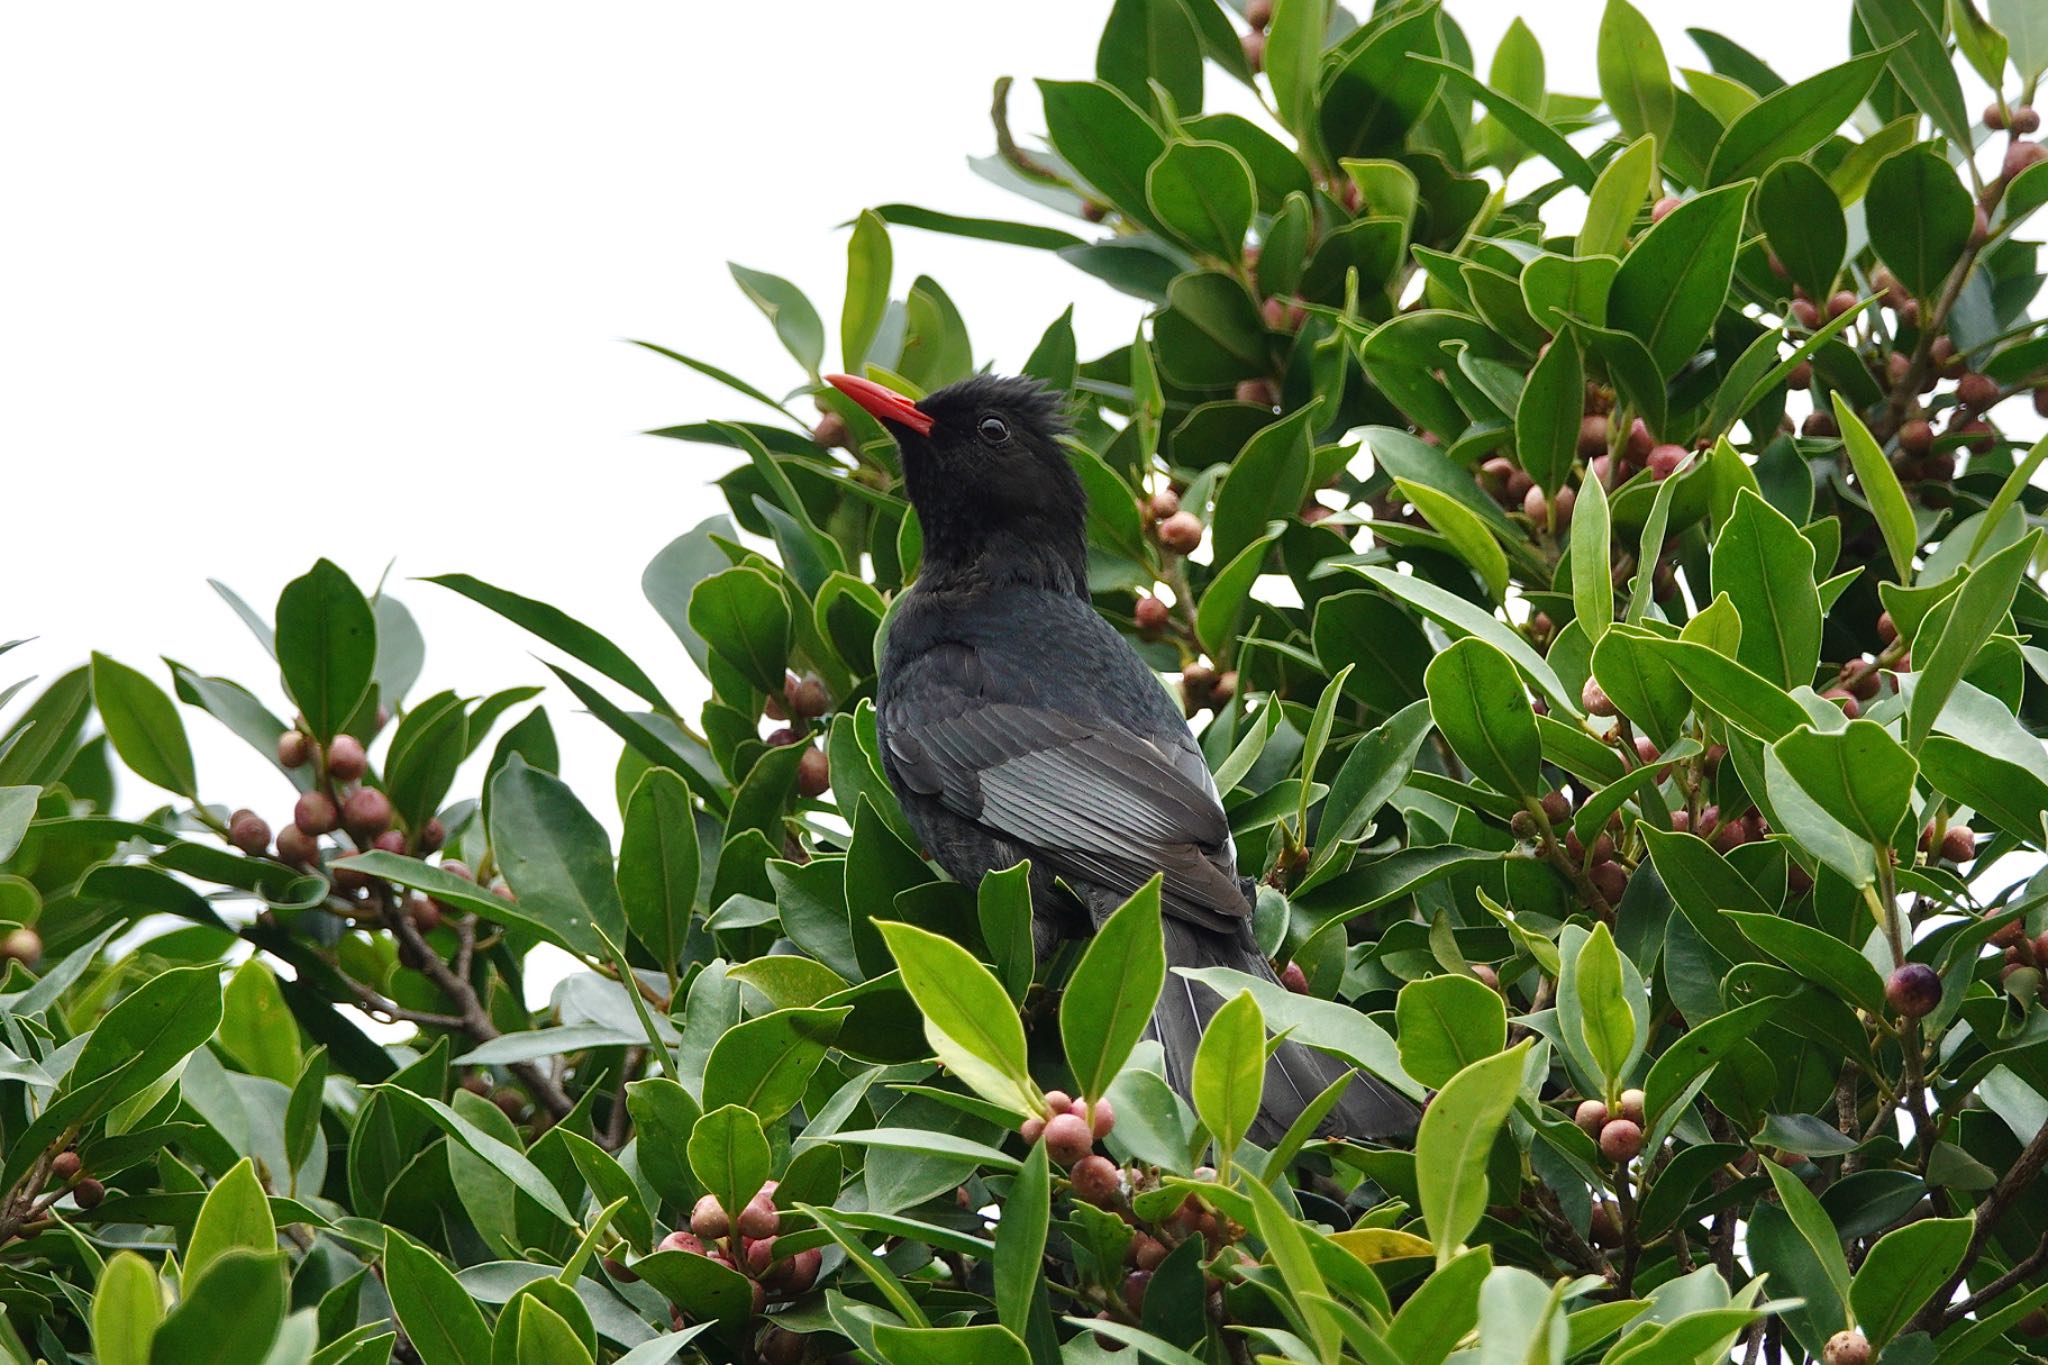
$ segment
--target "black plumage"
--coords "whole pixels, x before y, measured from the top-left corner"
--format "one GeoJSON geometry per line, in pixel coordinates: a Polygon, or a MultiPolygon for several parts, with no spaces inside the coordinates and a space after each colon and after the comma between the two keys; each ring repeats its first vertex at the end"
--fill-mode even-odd
{"type": "MultiPolygon", "coordinates": [[[[919,577],[896,609],[880,666],[877,719],[885,771],[930,855],[962,883],[1030,858],[1036,947],[1043,956],[1063,937],[1086,934],[1156,873],[1164,873],[1162,900],[1170,966],[1222,967],[1274,979],[1250,932],[1253,884],[1237,874],[1235,847],[1210,773],[1172,697],[1123,637],[1094,611],[1087,594],[1086,496],[1060,445],[1059,395],[1029,380],[977,376],[915,402],[866,381],[836,375],[832,381],[884,422],[899,444],[908,494],[918,514],[925,547],[919,577]]],[[[1344,1068],[1342,1062],[1297,1043],[1283,1042],[1271,1057],[1255,1139],[1270,1145],[1344,1068]]],[[[1170,976],[1152,1021],[1173,1087],[1185,1097],[1201,1031],[1222,998],[1176,973],[1170,976]]],[[[1325,1133],[1381,1137],[1413,1128],[1414,1107],[1371,1077],[1359,1076],[1321,1127],[1325,1133]]]]}

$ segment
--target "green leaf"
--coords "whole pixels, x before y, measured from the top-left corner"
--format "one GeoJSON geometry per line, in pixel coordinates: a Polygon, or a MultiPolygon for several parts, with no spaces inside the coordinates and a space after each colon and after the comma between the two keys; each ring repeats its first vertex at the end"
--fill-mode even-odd
{"type": "Polygon", "coordinates": [[[490,792],[490,841],[502,872],[526,916],[545,924],[566,948],[590,957],[605,957],[601,933],[616,941],[624,937],[625,919],[614,877],[610,842],[603,828],[558,777],[529,766],[514,754],[492,780],[490,792]]]}
{"type": "Polygon", "coordinates": [[[1815,550],[1793,523],[1754,492],[1744,488],[1737,496],[1735,510],[1716,538],[1712,553],[1713,594],[1727,593],[1744,626],[1736,660],[1768,680],[1786,688],[1810,684],[1819,661],[1822,611],[1813,578],[1815,550]]]}
{"type": "Polygon", "coordinates": [[[1454,752],[1475,777],[1504,794],[1531,799],[1541,793],[1541,744],[1531,707],[1512,663],[1499,649],[1476,637],[1467,637],[1437,655],[1426,669],[1425,680],[1432,717],[1454,752]]]}
{"type": "Polygon", "coordinates": [[[1851,1280],[1840,1237],[1827,1213],[1797,1175],[1773,1162],[1760,1163],[1768,1175],[1791,1221],[1818,1259],[1831,1285],[1844,1305],[1851,1303],[1851,1280]]]}
{"type": "Polygon", "coordinates": [[[1518,670],[1544,694],[1553,710],[1572,717],[1580,713],[1579,699],[1568,691],[1549,664],[1522,637],[1471,603],[1419,578],[1377,566],[1364,566],[1353,570],[1387,592],[1403,600],[1452,629],[1485,641],[1510,659],[1518,670]]]}
{"type": "Polygon", "coordinates": [[[609,639],[551,605],[504,590],[463,573],[434,576],[425,580],[447,588],[481,604],[603,674],[666,713],[672,709],[650,678],[609,639]]]}
{"type": "Polygon", "coordinates": [[[1660,146],[1668,146],[1676,110],[1676,96],[1663,48],[1651,24],[1626,0],[1608,0],[1598,32],[1596,55],[1599,91],[1627,137],[1634,139],[1650,133],[1660,146]]]}
{"type": "Polygon", "coordinates": [[[1810,981],[1822,985],[1854,1007],[1868,1011],[1874,1018],[1885,1011],[1884,984],[1874,967],[1856,949],[1823,931],[1774,914],[1730,910],[1722,912],[1751,942],[1810,981]]]}
{"type": "Polygon", "coordinates": [[[102,1270],[93,1297],[91,1321],[93,1346],[99,1365],[149,1365],[152,1342],[164,1315],[162,1293],[155,1269],[136,1252],[123,1250],[112,1257],[102,1270]]]}
{"type": "Polygon", "coordinates": [[[1828,298],[1847,254],[1847,226],[1841,204],[1827,179],[1805,161],[1781,160],[1766,173],[1757,191],[1757,216],[1771,247],[1794,280],[1816,298],[1828,298]]]}
{"type": "Polygon", "coordinates": [[[1104,82],[1038,81],[1050,138],[1061,157],[1111,205],[1154,231],[1166,232],[1165,225],[1152,213],[1145,192],[1147,171],[1165,149],[1165,140],[1151,120],[1121,92],[1104,82]]]}
{"type": "Polygon", "coordinates": [[[1240,622],[1254,585],[1265,562],[1275,533],[1269,531],[1252,542],[1213,575],[1202,594],[1196,610],[1196,634],[1211,655],[1228,656],[1234,652],[1240,622]]]}
{"type": "Polygon", "coordinates": [[[1905,584],[1912,581],[1912,560],[1920,540],[1913,514],[1897,476],[1880,445],[1837,390],[1831,396],[1839,430],[1859,484],[1882,533],[1898,582],[1905,584]]]}
{"type": "Polygon", "coordinates": [[[1583,480],[1570,529],[1571,581],[1575,615],[1590,642],[1596,649],[1614,620],[1614,591],[1611,564],[1610,520],[1608,499],[1603,483],[1597,477],[1583,480]]]}
{"type": "Polygon", "coordinates": [[[1003,986],[970,953],[949,939],[908,924],[877,921],[876,925],[901,973],[904,986],[924,1016],[925,1037],[941,1061],[981,1097],[1019,1113],[1036,1111],[1037,1090],[1029,1075],[1026,1042],[1021,1021],[1003,986]]]}
{"type": "Polygon", "coordinates": [[[1853,9],[1875,49],[1883,49],[1889,70],[1915,104],[1956,146],[1967,151],[1972,147],[1970,118],[1965,108],[1961,86],[1943,39],[1939,5],[1931,11],[1922,9],[1917,0],[1854,0],[1853,9]]]}
{"type": "Polygon", "coordinates": [[[1923,655],[1908,710],[1905,731],[1907,749],[1917,752],[1925,741],[1945,703],[1987,639],[2005,618],[2028,566],[2037,549],[2041,532],[2037,531],[1979,564],[1956,593],[1954,604],[1933,647],[1923,655]]]}
{"type": "Polygon", "coordinates": [[[742,1106],[729,1104],[705,1113],[694,1125],[688,1141],[688,1162],[698,1181],[716,1198],[721,1208],[733,1219],[758,1192],[771,1174],[771,1153],[758,1116],[742,1106]]]}
{"type": "Polygon", "coordinates": [[[874,210],[863,210],[856,220],[848,245],[847,280],[841,320],[842,364],[850,371],[858,373],[882,324],[887,309],[892,272],[892,250],[884,217],[874,210]]]}
{"type": "Polygon", "coordinates": [[[757,691],[774,696],[782,690],[793,638],[790,608],[780,588],[766,573],[751,567],[737,566],[705,577],[690,594],[689,621],[692,628],[757,691]]]}
{"type": "Polygon", "coordinates": [[[1150,82],[1157,81],[1178,108],[1192,112],[1202,106],[1203,78],[1201,41],[1188,12],[1175,0],[1116,0],[1102,32],[1096,54],[1096,75],[1142,105],[1152,102],[1150,82]]]}
{"type": "Polygon", "coordinates": [[[1262,1095],[1265,1067],[1265,1026],[1259,1006],[1248,990],[1226,1001],[1208,1021],[1192,1064],[1191,1088],[1195,1111],[1215,1141],[1218,1164],[1228,1164],[1256,1120],[1262,1095]]]}
{"type": "Polygon", "coordinates": [[[1779,827],[1792,836],[1794,842],[1840,874],[1854,887],[1870,886],[1876,874],[1874,847],[1831,814],[1812,797],[1793,776],[1775,747],[1765,751],[1763,765],[1765,790],[1758,803],[1768,808],[1779,827]]]}
{"type": "Polygon", "coordinates": [[[1569,334],[1559,335],[1532,368],[1514,410],[1515,445],[1521,465],[1538,486],[1550,491],[1566,486],[1575,455],[1585,403],[1584,368],[1576,341],[1569,334]]]}
{"type": "Polygon", "coordinates": [[[1395,1315],[1384,1336],[1395,1360],[1408,1365],[1440,1365],[1478,1322],[1480,1286],[1492,1269],[1492,1248],[1483,1245],[1456,1256],[1423,1280],[1395,1315]]]}
{"type": "Polygon", "coordinates": [[[491,1336],[475,1300],[437,1256],[395,1229],[386,1229],[384,1282],[398,1322],[423,1365],[491,1365],[491,1336]]]}
{"type": "Polygon", "coordinates": [[[1402,987],[1396,1001],[1397,1038],[1402,1068],[1414,1081],[1431,1088],[1440,1088],[1466,1066],[1502,1051],[1506,1045],[1507,1010],[1503,997],[1473,976],[1461,974],[1444,974],[1411,981],[1402,987]]]}
{"type": "Polygon", "coordinates": [[[1760,176],[1780,162],[1807,156],[1848,120],[1875,83],[1886,59],[1882,52],[1869,52],[1766,96],[1730,123],[1713,151],[1709,182],[1718,185],[1760,176]]]}
{"type": "Polygon", "coordinates": [[[627,1086],[627,1104],[637,1137],[636,1149],[642,1174],[661,1199],[678,1208],[689,1208],[702,1192],[686,1162],[688,1137],[701,1116],[701,1108],[681,1084],[665,1077],[654,1077],[632,1082],[627,1086]]]}
{"type": "Polygon", "coordinates": [[[1580,1026],[1588,1054],[1598,1067],[1611,1095],[1618,1091],[1633,1050],[1636,1033],[1636,1013],[1624,990],[1620,956],[1607,924],[1598,924],[1580,949],[1575,962],[1575,980],[1580,1026]]]}
{"type": "MultiPolygon", "coordinates": [[[[1153,211],[1176,238],[1200,253],[1230,261],[1238,260],[1256,208],[1256,189],[1250,167],[1236,150],[1219,142],[1192,141],[1171,143],[1147,171],[1145,193],[1153,211]]],[[[1163,9],[1177,9],[1174,0],[1136,0],[1163,9]]],[[[1133,1],[1121,0],[1120,7],[1133,1]]]]}
{"type": "MultiPolygon", "coordinates": [[[[526,1296],[516,1299],[516,1352],[513,1358],[516,1365],[586,1365],[593,1360],[589,1349],[566,1319],[536,1297],[526,1296]]],[[[500,1331],[505,1330],[502,1317],[500,1331]]]]}
{"type": "Polygon", "coordinates": [[[1972,195],[1944,157],[1929,144],[1907,147],[1880,163],[1871,178],[1866,202],[1884,211],[1866,215],[1871,244],[1882,261],[1917,298],[1932,300],[1967,247],[1974,223],[1972,195]]]}
{"type": "Polygon", "coordinates": [[[1595,173],[1584,157],[1559,133],[1528,107],[1493,89],[1474,73],[1452,62],[1424,56],[1419,61],[1436,68],[1451,85],[1480,102],[1518,141],[1551,163],[1570,184],[1589,192],[1595,181],[1595,173]]]}
{"type": "Polygon", "coordinates": [[[1328,22],[1328,0],[1275,0],[1268,28],[1263,66],[1271,86],[1280,122],[1307,146],[1315,126],[1318,76],[1328,22]]]}
{"type": "Polygon", "coordinates": [[[470,751],[468,719],[464,701],[452,692],[443,692],[409,708],[401,719],[385,763],[385,788],[404,828],[417,831],[431,818],[449,792],[460,764],[470,751]]]}
{"type": "Polygon", "coordinates": [[[1621,626],[1609,630],[1592,652],[1591,671],[1618,710],[1645,733],[1663,751],[1678,741],[1692,705],[1692,694],[1665,657],[1655,652],[1660,639],[1641,627],[1621,626]]]}
{"type": "Polygon", "coordinates": [[[1603,168],[1590,194],[1585,219],[1575,242],[1577,256],[1624,256],[1637,217],[1657,183],[1657,141],[1647,133],[1637,138],[1603,168]]]}
{"type": "Polygon", "coordinates": [[[1958,1218],[1923,1218],[1887,1233],[1873,1244],[1850,1286],[1849,1300],[1857,1322],[1874,1347],[1886,1346],[1961,1264],[1977,1224],[1974,1214],[1958,1218]]]}
{"type": "MultiPolygon", "coordinates": [[[[1617,272],[1608,299],[1608,324],[1642,341],[1664,378],[1675,374],[1706,338],[1726,299],[1753,182],[1740,182],[1688,198],[1640,238],[1617,272]]],[[[1611,4],[1625,7],[1625,0],[1610,0],[1611,4]]]]}
{"type": "Polygon", "coordinates": [[[770,321],[783,345],[813,379],[817,381],[825,349],[824,326],[814,307],[795,285],[777,276],[728,263],[733,279],[770,321]]]}
{"type": "MultiPolygon", "coordinates": [[[[181,1301],[157,1329],[151,1348],[151,1365],[263,1365],[285,1317],[286,1299],[284,1255],[280,1252],[231,1251],[217,1258],[204,1276],[184,1278],[181,1301]]],[[[422,1352],[422,1365],[441,1365],[422,1352]]]]}
{"type": "Polygon", "coordinates": [[[1487,1163],[1497,1134],[1521,1090],[1521,1076],[1530,1041],[1526,1039],[1512,1049],[1466,1066],[1442,1087],[1422,1117],[1416,1140],[1415,1178],[1421,1212],[1435,1249],[1438,1268],[1446,1266],[1483,1215],[1488,1199],[1487,1163]]]}
{"type": "Polygon", "coordinates": [[[1167,308],[1154,319],[1153,334],[1162,373],[1176,383],[1190,387],[1220,389],[1269,370],[1267,333],[1257,304],[1241,280],[1217,271],[1195,271],[1177,276],[1167,288],[1167,308]]]}
{"type": "Polygon", "coordinates": [[[1030,1365],[1030,1356],[1021,1338],[1007,1326],[986,1324],[954,1327],[912,1328],[879,1322],[874,1329],[875,1346],[886,1365],[954,1365],[958,1362],[972,1361],[979,1365],[1030,1365]]]}
{"type": "Polygon", "coordinates": [[[287,1160],[295,1182],[297,1173],[305,1164],[321,1134],[320,1118],[324,1105],[324,1088],[329,1069],[326,1049],[321,1046],[306,1056],[300,1073],[294,1079],[286,1110],[284,1136],[287,1160]]]}
{"type": "Polygon", "coordinates": [[[1021,1336],[1027,1335],[1034,1301],[1041,1294],[1044,1281],[1043,1258],[1050,1218],[1050,1177],[1047,1151],[1042,1143],[1035,1143],[1013,1181],[997,1227],[993,1260],[994,1296],[998,1321],[1021,1336]]]}
{"type": "Polygon", "coordinates": [[[221,1255],[232,1250],[275,1251],[277,1231],[265,1192],[256,1175],[252,1158],[244,1157],[209,1191],[198,1216],[184,1258],[184,1275],[194,1281],[221,1255]]]}
{"type": "Polygon", "coordinates": [[[260,958],[250,958],[231,977],[225,991],[221,1042],[249,1074],[266,1076],[289,1085],[298,1078],[300,1062],[298,1026],[284,1000],[271,970],[260,958]]]}
{"type": "Polygon", "coordinates": [[[2023,79],[2030,82],[2038,80],[2048,69],[2048,15],[2030,0],[1987,0],[1989,19],[2006,37],[2010,45],[2011,61],[2023,79]]]}
{"type": "Polygon", "coordinates": [[[1100,1099],[1144,1033],[1167,975],[1160,895],[1162,878],[1157,875],[1098,926],[1061,997],[1059,1017],[1060,1035],[1081,1096],[1100,1099]]]}
{"type": "Polygon", "coordinates": [[[733,1103],[753,1111],[765,1124],[780,1120],[795,1108],[850,1011],[850,1007],[781,1009],[747,1020],[723,1032],[712,1049],[703,1071],[703,1104],[708,1110],[733,1103]]]}
{"type": "Polygon", "coordinates": [[[1398,489],[1443,537],[1460,559],[1477,574],[1494,601],[1505,601],[1509,576],[1509,565],[1501,545],[1487,525],[1462,502],[1426,485],[1395,479],[1398,489]]]}
{"type": "Polygon", "coordinates": [[[196,779],[191,749],[173,701],[143,674],[95,651],[91,664],[92,694],[114,750],[134,773],[155,785],[196,800],[196,779]]]}
{"type": "Polygon", "coordinates": [[[1269,522],[1294,518],[1309,491],[1313,459],[1312,422],[1321,405],[1315,401],[1256,432],[1239,451],[1216,494],[1211,528],[1213,564],[1227,566],[1245,549],[1266,534],[1269,522]]]}
{"type": "Polygon", "coordinates": [[[376,621],[371,605],[342,570],[323,558],[305,575],[285,586],[277,605],[276,649],[285,687],[315,738],[324,744],[350,719],[367,696],[374,673],[377,646],[376,621]]]}
{"type": "Polygon", "coordinates": [[[1704,644],[1686,640],[1645,640],[1641,646],[1666,661],[1704,705],[1740,729],[1769,743],[1811,722],[1801,705],[1770,681],[1704,644]]]}
{"type": "Polygon", "coordinates": [[[665,971],[674,974],[684,960],[699,881],[700,855],[696,822],[687,785],[675,772],[653,767],[640,780],[627,803],[616,877],[617,893],[627,925],[665,971]]]}
{"type": "Polygon", "coordinates": [[[956,236],[1052,251],[1085,245],[1083,239],[1061,229],[1014,221],[961,216],[903,203],[877,205],[872,211],[888,224],[911,227],[956,236]]]}
{"type": "Polygon", "coordinates": [[[1805,727],[1778,740],[1772,748],[1797,783],[1832,817],[1876,847],[1887,847],[1911,808],[1919,768],[1912,755],[1883,727],[1868,719],[1857,719],[1832,734],[1805,727]]]}

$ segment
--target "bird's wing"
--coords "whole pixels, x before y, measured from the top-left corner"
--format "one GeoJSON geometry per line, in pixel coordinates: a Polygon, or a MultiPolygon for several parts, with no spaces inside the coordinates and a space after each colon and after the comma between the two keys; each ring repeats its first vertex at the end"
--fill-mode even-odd
{"type": "Polygon", "coordinates": [[[901,781],[954,811],[1030,847],[1056,869],[1127,896],[1157,872],[1164,872],[1163,904],[1168,911],[1213,928],[1226,928],[1250,912],[1235,875],[1229,828],[1212,786],[1197,783],[1172,756],[1111,724],[1090,724],[1042,707],[1011,703],[987,703],[908,726],[893,718],[885,741],[901,781]]]}

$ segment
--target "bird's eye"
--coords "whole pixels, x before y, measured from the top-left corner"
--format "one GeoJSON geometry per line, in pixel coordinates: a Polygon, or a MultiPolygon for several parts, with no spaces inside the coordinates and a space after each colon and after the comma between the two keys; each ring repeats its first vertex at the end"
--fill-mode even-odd
{"type": "Polygon", "coordinates": [[[1009,430],[1004,420],[994,416],[986,416],[977,424],[980,437],[991,444],[998,444],[1008,440],[1009,430]]]}

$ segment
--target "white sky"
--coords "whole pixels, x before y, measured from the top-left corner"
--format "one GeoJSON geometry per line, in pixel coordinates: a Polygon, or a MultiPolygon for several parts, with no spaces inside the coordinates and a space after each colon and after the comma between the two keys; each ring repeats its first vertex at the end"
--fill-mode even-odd
{"type": "MultiPolygon", "coordinates": [[[[0,237],[0,638],[41,637],[0,660],[0,684],[31,670],[50,678],[100,648],[163,679],[159,653],[243,680],[283,708],[268,661],[204,580],[220,577],[266,611],[284,583],[324,553],[368,585],[395,558],[395,578],[459,570],[554,603],[614,637],[675,696],[698,696],[687,659],[638,592],[640,568],[670,538],[718,508],[706,481],[733,463],[724,452],[637,436],[640,429],[711,417],[760,416],[744,399],[621,340],[640,336],[713,360],[778,393],[801,377],[724,271],[727,258],[793,278],[811,293],[835,338],[847,219],[865,205],[900,199],[966,214],[1054,220],[970,173],[965,158],[991,150],[986,110],[994,76],[1017,75],[1017,131],[1042,127],[1027,78],[1088,76],[1106,3],[848,3],[360,4],[346,10],[270,3],[74,3],[0,10],[0,178],[11,200],[0,237]]],[[[931,272],[963,307],[980,358],[1013,367],[1070,300],[1085,354],[1128,339],[1142,308],[1040,252],[897,230],[897,290],[931,272]]],[[[1844,58],[1847,0],[1640,1],[1678,66],[1705,66],[1682,29],[1705,22],[1752,46],[1794,79],[1844,58]]],[[[431,584],[400,584],[429,641],[419,695],[548,681],[523,631],[431,584]]],[[[1482,64],[1511,16],[1524,12],[1545,46],[1553,89],[1592,93],[1593,0],[1458,0],[1482,64]]],[[[284,816],[288,786],[212,720],[188,710],[205,795],[284,816]]],[[[615,742],[556,688],[549,695],[571,780],[605,820],[615,742]]]]}

